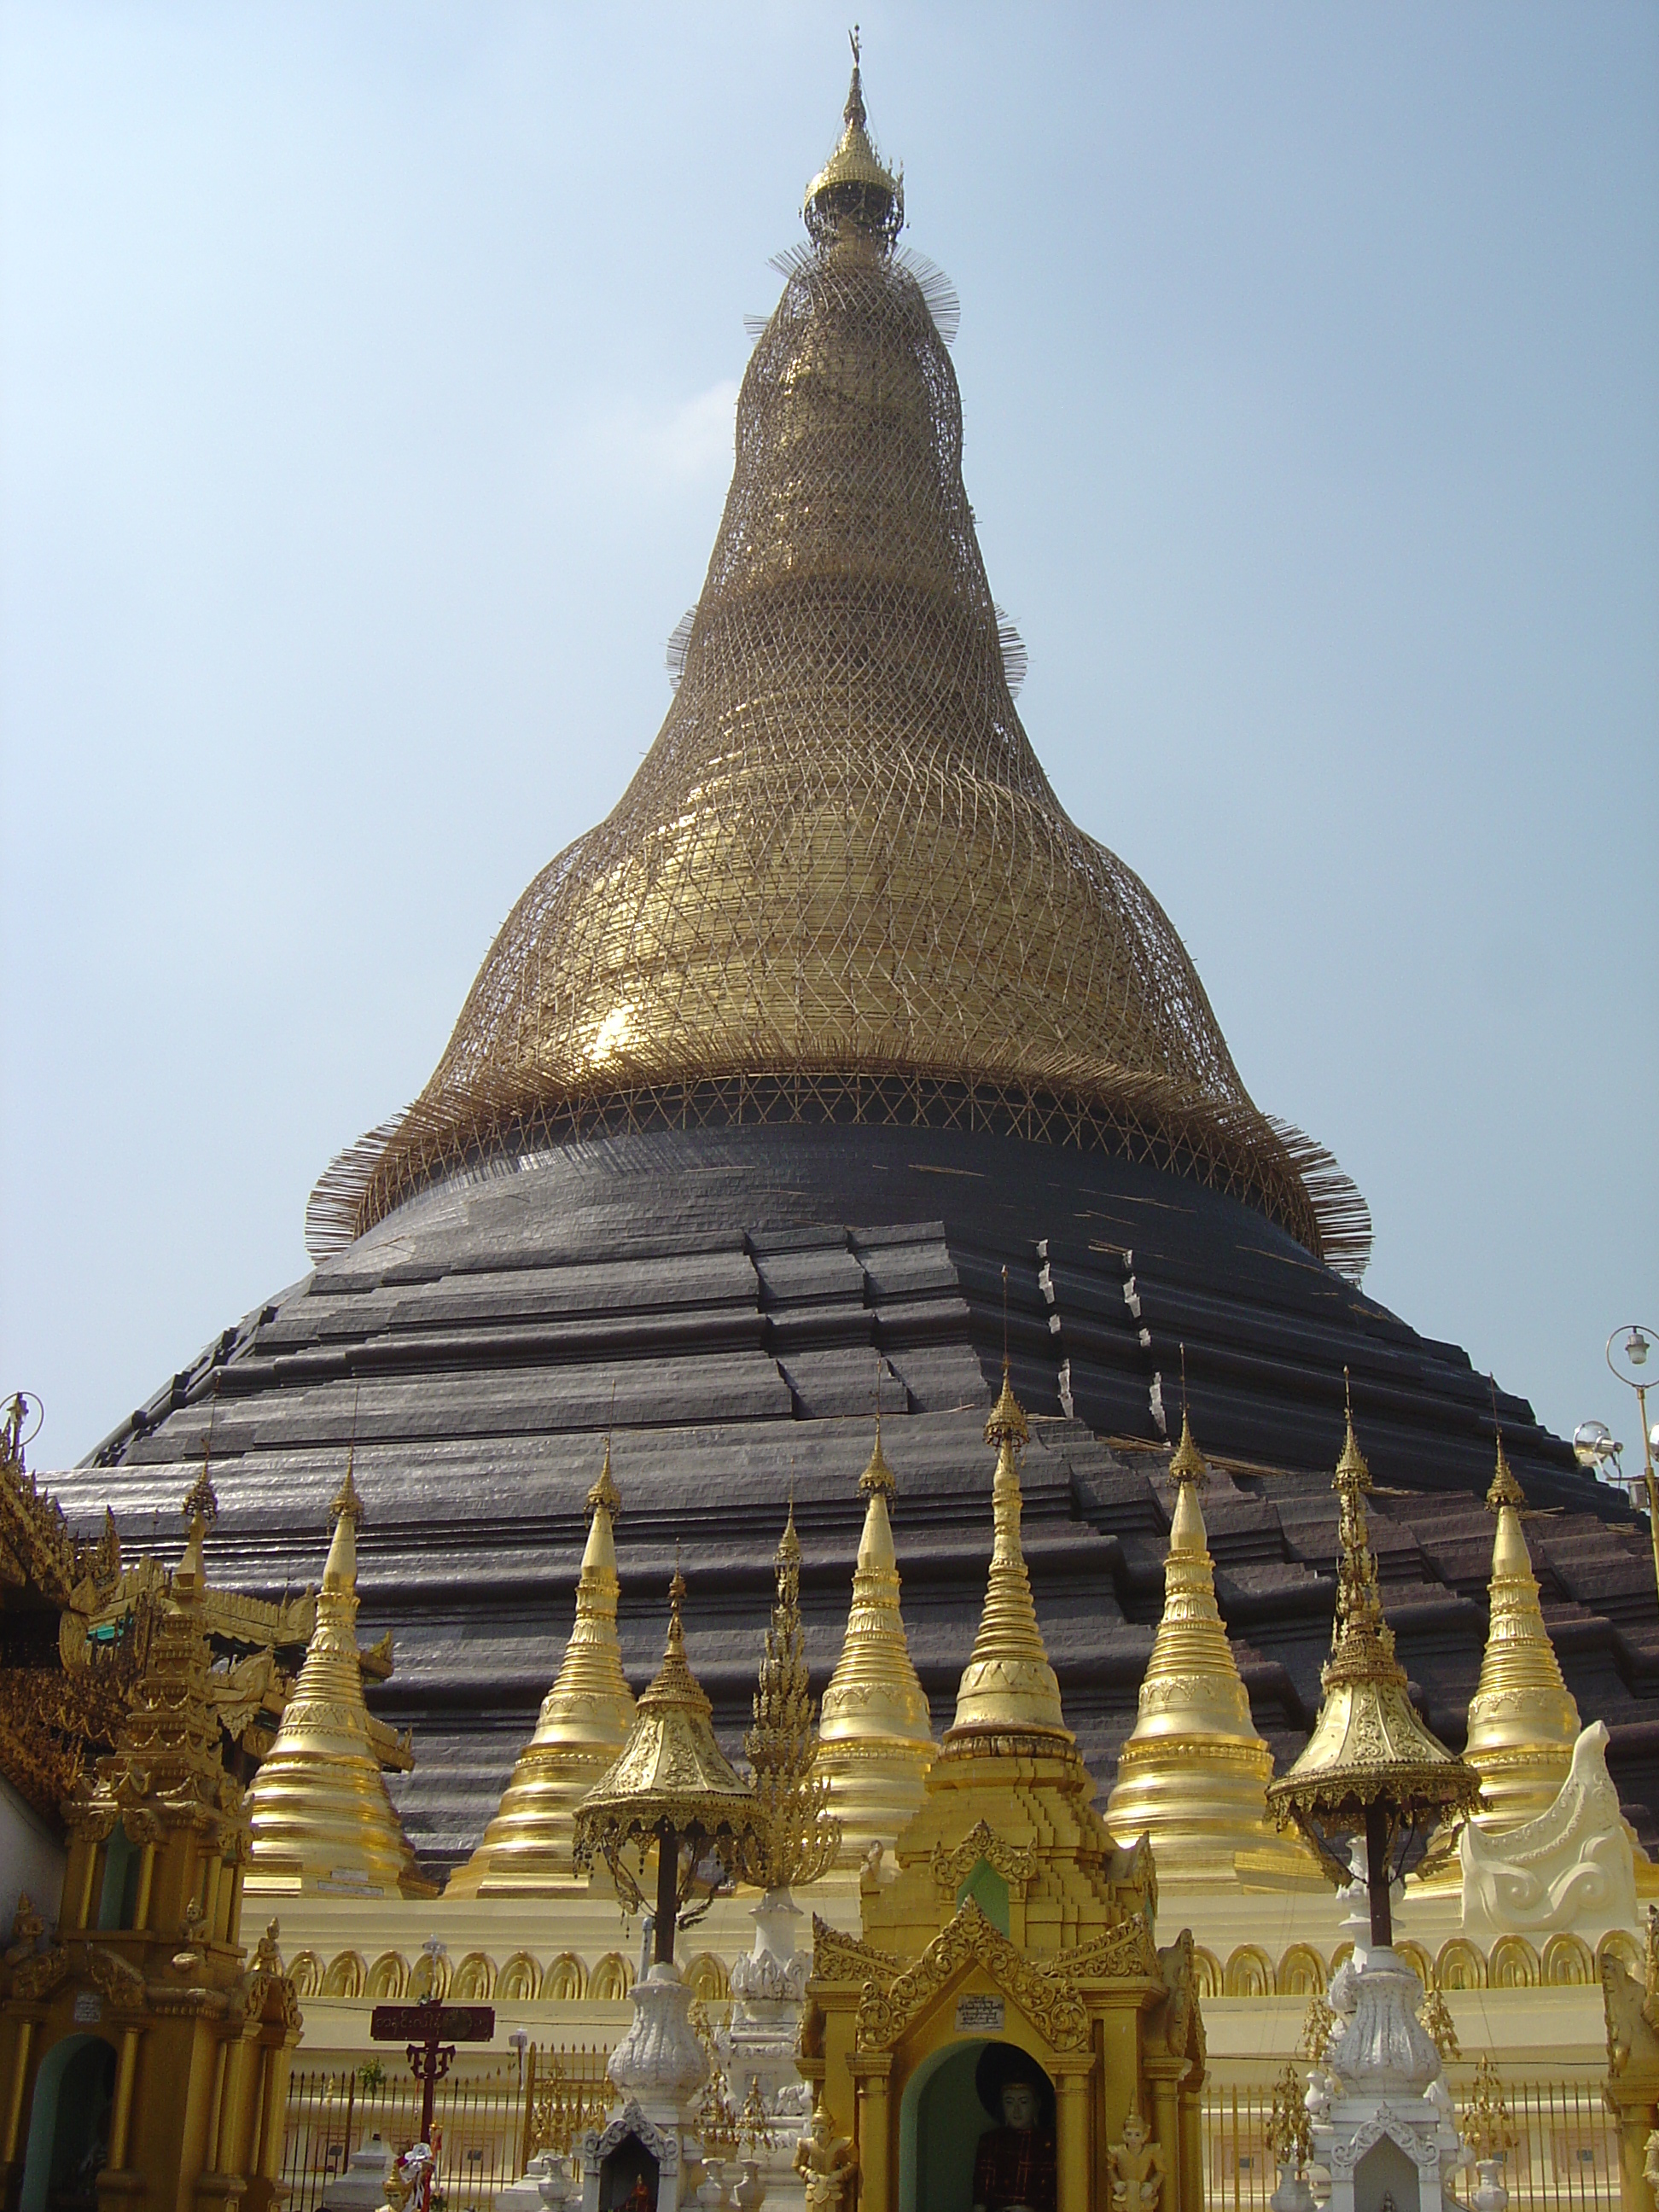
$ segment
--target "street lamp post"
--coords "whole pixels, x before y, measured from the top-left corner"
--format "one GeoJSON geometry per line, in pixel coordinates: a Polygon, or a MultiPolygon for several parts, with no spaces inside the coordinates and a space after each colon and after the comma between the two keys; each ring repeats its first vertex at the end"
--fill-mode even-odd
{"type": "Polygon", "coordinates": [[[1605,1357],[1611,1374],[1637,1393],[1644,1454],[1644,1480],[1646,1489],[1656,1591],[1659,1588],[1659,1480],[1656,1477],[1652,1434],[1648,1418],[1646,1402],[1646,1381],[1641,1372],[1648,1359],[1654,1332],[1635,1322],[1613,1330],[1607,1341],[1605,1357]],[[1636,1372],[1628,1374],[1615,1360],[1614,1344],[1622,1336],[1620,1349],[1626,1364],[1636,1372]]]}

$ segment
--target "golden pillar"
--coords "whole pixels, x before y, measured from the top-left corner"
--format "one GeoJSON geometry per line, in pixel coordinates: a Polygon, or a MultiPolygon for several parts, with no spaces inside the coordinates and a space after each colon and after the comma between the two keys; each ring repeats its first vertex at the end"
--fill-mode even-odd
{"type": "Polygon", "coordinates": [[[1056,2083],[1057,2212],[1090,2212],[1091,2154],[1089,2101],[1090,2072],[1080,2069],[1057,2072],[1056,2083]]]}
{"type": "Polygon", "coordinates": [[[26,2014],[18,2022],[13,2069],[7,2100],[3,2154],[8,2165],[16,2158],[23,2104],[36,2020],[26,2014]]]}
{"type": "Polygon", "coordinates": [[[1160,2212],[1181,2212],[1182,2160],[1177,2096],[1179,2076],[1186,2063],[1184,2058],[1174,2065],[1158,2066],[1149,2058],[1146,2066],[1152,2102],[1152,2138],[1164,2154],[1159,2199],[1160,2212]]]}
{"type": "Polygon", "coordinates": [[[890,2138],[889,2057],[884,2057],[878,2061],[854,2063],[858,2094],[858,2151],[860,2167],[859,2212],[895,2212],[890,2191],[891,2147],[890,2138]]]}
{"type": "Polygon", "coordinates": [[[123,2024],[116,2084],[112,2103],[108,2160],[110,2169],[124,2170],[129,2147],[135,2084],[143,2030],[137,2023],[123,2024]]]}

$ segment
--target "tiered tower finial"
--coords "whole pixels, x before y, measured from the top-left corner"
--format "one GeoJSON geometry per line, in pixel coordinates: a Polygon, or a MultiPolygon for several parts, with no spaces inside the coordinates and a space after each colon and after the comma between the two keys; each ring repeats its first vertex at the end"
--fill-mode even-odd
{"type": "Polygon", "coordinates": [[[422,1875],[386,1790],[364,1696],[355,1624],[358,1610],[356,1537],[362,1506],[349,1460],[346,1476],[332,1505],[334,1525],[312,1634],[299,1678],[284,1709],[275,1741],[249,1790],[253,1835],[248,1892],[312,1893],[349,1885],[364,1894],[431,1895],[434,1887],[422,1875]]]}
{"type": "Polygon", "coordinates": [[[842,1823],[844,1857],[860,1858],[873,1843],[888,1849],[921,1805],[927,1773],[935,1754],[928,1705],[912,1662],[900,1607],[900,1583],[890,1520],[890,1505],[896,1490],[895,1476],[883,1453],[878,1416],[874,1445],[858,1486],[867,1504],[853,1583],[852,1602],[841,1654],[821,1703],[818,1770],[829,1780],[832,1808],[842,1823]]]}
{"type": "Polygon", "coordinates": [[[769,1892],[815,1881],[834,1863],[842,1844],[840,1824],[830,1815],[829,1777],[820,1771],[799,1602],[801,1553],[792,1503],[776,1557],[776,1593],[744,1747],[751,1770],[757,1835],[753,1878],[769,1892]]]}
{"type": "Polygon", "coordinates": [[[865,234],[890,246],[904,224],[902,177],[885,168],[870,137],[862,90],[860,40],[856,27],[851,35],[853,69],[843,117],[843,133],[830,159],[808,185],[803,211],[810,234],[821,246],[836,239],[845,230],[865,234]]]}
{"type": "Polygon", "coordinates": [[[1194,1439],[1183,1391],[1182,1433],[1169,1468],[1176,1495],[1164,1569],[1165,1601],[1139,1696],[1136,1725],[1120,1753],[1116,1780],[1107,1808],[1107,1822],[1121,1842],[1150,1838],[1164,1887],[1245,1881],[1322,1880],[1317,1865],[1300,1845],[1279,1834],[1267,1816],[1265,1791],[1273,1772],[1272,1753],[1253,1728],[1249,1703],[1218,1610],[1199,1492],[1209,1473],[1194,1439]]]}
{"type": "Polygon", "coordinates": [[[636,1707],[624,1674],[617,1630],[619,1586],[614,1544],[614,1522],[621,1505],[607,1437],[602,1468],[586,1497],[589,1528],[577,1587],[574,1624],[555,1681],[544,1698],[534,1734],[521,1753],[501,1803],[471,1857],[452,1875],[447,1893],[460,1896],[545,1891],[575,1881],[573,1856],[575,1808],[617,1756],[629,1734],[636,1707]]]}

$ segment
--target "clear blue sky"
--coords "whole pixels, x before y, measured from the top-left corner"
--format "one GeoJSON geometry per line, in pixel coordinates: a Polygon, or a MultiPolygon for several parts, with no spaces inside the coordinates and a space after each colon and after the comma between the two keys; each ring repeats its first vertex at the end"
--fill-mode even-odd
{"type": "MultiPolygon", "coordinates": [[[[846,81],[845,9],[821,5],[647,9],[500,5],[5,6],[1,70],[5,1114],[0,1376],[47,1400],[38,1465],[76,1458],[220,1328],[304,1271],[303,1201],[332,1152],[419,1090],[501,916],[547,858],[611,807],[666,709],[664,641],[699,588],[726,487],[745,313],[770,310],[804,184],[834,143],[846,81]]],[[[1601,1343],[1632,1312],[1655,1320],[1659,639],[1659,10],[1650,5],[890,7],[860,0],[872,125],[906,172],[911,242],[957,281],[969,483],[993,584],[1031,651],[1022,714],[1064,804],[1144,875],[1186,939],[1256,1100],[1327,1141],[1369,1196],[1378,1234],[1369,1287],[1423,1331],[1459,1341],[1559,1430],[1596,1413],[1633,1437],[1601,1343]]]]}

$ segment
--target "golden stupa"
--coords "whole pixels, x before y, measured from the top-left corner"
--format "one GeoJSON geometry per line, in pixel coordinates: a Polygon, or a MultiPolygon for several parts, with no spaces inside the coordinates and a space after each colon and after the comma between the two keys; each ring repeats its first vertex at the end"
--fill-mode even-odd
{"type": "Polygon", "coordinates": [[[275,1740],[249,1790],[252,1837],[251,1863],[246,1886],[249,1893],[278,1893],[432,1896],[436,1888],[422,1875],[383,1779],[377,1731],[367,1710],[355,1626],[357,1613],[356,1532],[362,1509],[349,1464],[332,1505],[334,1528],[316,1610],[316,1623],[297,1681],[286,1703],[275,1740]]]}
{"type": "Polygon", "coordinates": [[[789,257],[787,288],[748,363],[737,407],[735,473],[665,724],[611,815],[554,859],[520,898],[478,974],[439,1066],[411,1108],[337,1162],[313,1200],[313,1249],[351,1238],[434,1178],[507,1146],[519,1153],[607,1131],[771,1122],[960,1125],[964,1084],[972,1086],[975,1127],[1051,1135],[1177,1169],[1246,1200],[1334,1265],[1362,1265],[1370,1234],[1362,1200],[1325,1153],[1254,1106],[1181,939],[1141,879],[1066,817],[1015,712],[1004,630],[988,581],[961,474],[961,400],[945,335],[956,311],[932,267],[896,249],[902,194],[872,149],[856,72],[841,144],[807,194],[808,246],[789,257]]]}
{"type": "Polygon", "coordinates": [[[971,1749],[975,1738],[1035,1739],[1039,1748],[1074,1747],[1074,1739],[1065,1723],[1058,1682],[1042,1642],[1021,1545],[1021,1498],[1016,1453],[1030,1438],[1025,1414],[1012,1394],[1006,1360],[1001,1391],[986,1425],[985,1441],[999,1452],[994,1482],[994,1546],[981,1621],[969,1662],[960,1679],[955,1716],[943,1742],[946,1755],[971,1749]]]}
{"type": "Polygon", "coordinates": [[[619,1504],[607,1441],[602,1470],[586,1498],[589,1527],[576,1593],[574,1624],[555,1681],[544,1699],[535,1730],[519,1758],[500,1805],[471,1858],[451,1875],[447,1893],[462,1896],[544,1891],[577,1880],[573,1858],[575,1808],[619,1755],[635,1717],[635,1702],[623,1673],[616,1625],[619,1592],[614,1541],[614,1520],[619,1504]]]}
{"type": "Polygon", "coordinates": [[[1207,1535],[1198,1493],[1208,1475],[1183,1406],[1182,1433],[1169,1470],[1177,1492],[1164,1570],[1165,1601],[1139,1694],[1135,1727],[1121,1749],[1106,1816],[1114,1834],[1127,1844],[1144,1834],[1152,1844],[1163,1887],[1225,1884],[1236,1879],[1323,1883],[1318,1864],[1301,1846],[1283,1836],[1268,1818],[1265,1792],[1273,1773],[1272,1752],[1254,1729],[1249,1704],[1218,1607],[1207,1535]]]}
{"type": "Polygon", "coordinates": [[[920,1807],[927,1773],[935,1755],[928,1705],[912,1662],[900,1606],[900,1582],[888,1508],[896,1481],[884,1454],[878,1420],[873,1449],[858,1485],[866,1502],[846,1633],[820,1709],[818,1770],[829,1781],[832,1807],[842,1826],[844,1856],[861,1860],[873,1844],[887,1849],[920,1807]]]}
{"type": "Polygon", "coordinates": [[[1501,1432],[1498,1437],[1496,1472],[1486,1501],[1497,1517],[1490,1583],[1489,1626],[1476,1692],[1469,1704],[1465,1758],[1480,1776],[1485,1802],[1480,1817],[1483,1828],[1495,1833],[1517,1826],[1548,1809],[1566,1778],[1581,1724],[1577,1705],[1566,1688],[1543,1617],[1521,1518],[1525,1498],[1505,1459],[1501,1432]]]}

